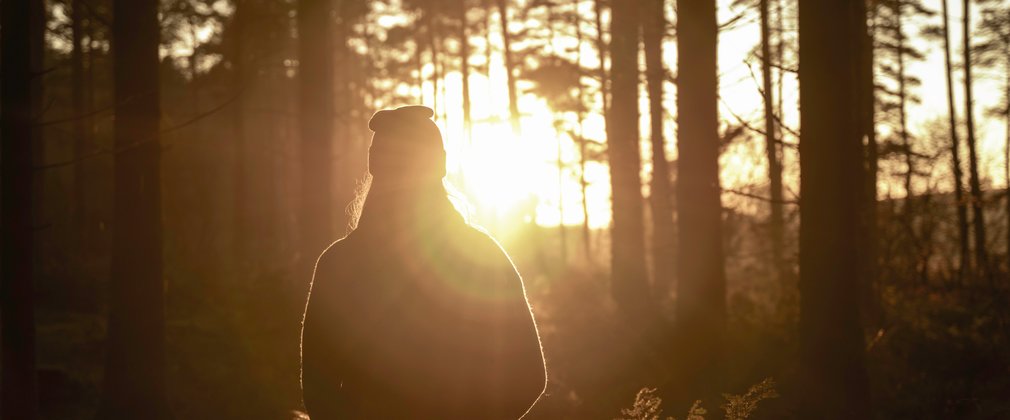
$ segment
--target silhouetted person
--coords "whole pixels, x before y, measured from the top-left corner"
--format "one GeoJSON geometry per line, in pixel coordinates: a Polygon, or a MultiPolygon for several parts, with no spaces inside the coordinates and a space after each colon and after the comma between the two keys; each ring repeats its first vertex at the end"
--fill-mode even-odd
{"type": "Polygon", "coordinates": [[[415,106],[377,112],[368,125],[375,132],[369,152],[369,168],[372,180],[357,229],[324,252],[317,264],[304,321],[302,345],[302,379],[305,405],[312,420],[343,418],[428,418],[511,419],[522,417],[543,392],[547,375],[537,332],[520,277],[505,252],[488,235],[468,225],[448,200],[443,184],[445,156],[440,133],[430,118],[433,112],[427,107],[415,106]]]}

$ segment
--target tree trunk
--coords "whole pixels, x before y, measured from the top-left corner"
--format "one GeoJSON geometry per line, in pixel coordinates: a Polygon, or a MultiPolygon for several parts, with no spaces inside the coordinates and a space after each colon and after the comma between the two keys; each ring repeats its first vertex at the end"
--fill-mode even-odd
{"type": "Polygon", "coordinates": [[[424,77],[422,55],[423,47],[419,39],[415,39],[413,42],[415,47],[414,62],[417,74],[416,81],[418,89],[418,94],[417,98],[418,104],[424,104],[424,77]]]}
{"type": "Polygon", "coordinates": [[[868,380],[864,362],[864,347],[858,307],[859,275],[859,246],[855,232],[859,228],[863,193],[859,87],[861,52],[866,29],[866,12],[864,3],[842,0],[799,0],[800,64],[799,70],[801,121],[800,163],[801,167],[800,242],[800,382],[804,390],[799,416],[805,418],[870,418],[868,380]]]}
{"type": "MultiPolygon", "coordinates": [[[[363,97],[364,91],[362,87],[368,85],[366,81],[371,63],[368,58],[364,67],[355,64],[359,59],[348,43],[349,36],[353,35],[353,27],[360,16],[356,15],[354,2],[338,0],[332,48],[336,64],[331,77],[335,84],[334,105],[335,120],[337,121],[333,156],[340,165],[333,180],[335,196],[330,200],[337,214],[336,236],[341,237],[346,234],[352,221],[348,220],[344,211],[348,203],[354,200],[358,181],[364,178],[367,171],[366,167],[367,145],[371,134],[364,125],[355,124],[354,114],[370,116],[373,111],[370,106],[366,112],[359,111],[366,101],[363,97]]],[[[365,57],[369,57],[367,48],[365,57]]]]}
{"type": "Polygon", "coordinates": [[[644,231],[640,173],[640,160],[637,93],[638,81],[637,55],[638,47],[638,8],[636,2],[614,2],[612,12],[613,37],[611,45],[613,64],[611,84],[614,88],[614,102],[616,106],[610,113],[607,132],[612,192],[613,233],[612,238],[612,293],[619,307],[628,313],[633,313],[647,301],[649,296],[646,275],[644,255],[644,231]]]}
{"type": "Polygon", "coordinates": [[[472,122],[469,78],[470,72],[470,47],[468,34],[467,9],[466,0],[458,0],[458,8],[460,51],[462,90],[463,117],[464,133],[464,144],[469,144],[472,140],[472,122]]]}
{"type": "Polygon", "coordinates": [[[768,163],[768,174],[770,186],[770,206],[769,224],[771,240],[772,263],[775,274],[781,282],[786,271],[784,263],[784,229],[783,192],[782,169],[780,159],[779,143],[777,121],[774,113],[775,99],[773,95],[773,89],[771,69],[772,51],[771,45],[769,0],[760,0],[762,75],[764,98],[766,156],[768,163]]]}
{"type": "MultiPolygon", "coordinates": [[[[584,86],[580,75],[577,84],[577,92],[578,98],[577,105],[579,164],[579,180],[581,196],[581,207],[583,216],[582,231],[583,248],[584,256],[587,262],[592,260],[590,223],[588,207],[586,174],[587,156],[587,141],[584,134],[584,123],[586,111],[584,86]]],[[[581,73],[582,67],[582,55],[581,50],[583,42],[583,35],[581,27],[581,19],[577,12],[573,16],[577,42],[576,51],[576,64],[581,73]]],[[[576,10],[581,0],[574,0],[576,10]]]]}
{"type": "Polygon", "coordinates": [[[564,224],[564,171],[565,165],[563,160],[562,141],[563,135],[560,129],[561,120],[555,122],[555,135],[557,139],[556,144],[556,162],[558,181],[558,204],[559,226],[558,224],[560,245],[559,250],[562,266],[567,263],[568,247],[567,242],[567,234],[564,224]]]}
{"type": "Polygon", "coordinates": [[[313,261],[334,238],[334,213],[332,209],[332,180],[333,125],[334,106],[332,1],[328,0],[298,0],[297,20],[299,43],[299,84],[301,155],[302,162],[301,175],[302,196],[301,224],[303,249],[308,260],[313,261]]]}
{"type": "Polygon", "coordinates": [[[653,168],[650,189],[650,201],[653,224],[652,256],[653,272],[653,289],[659,297],[664,298],[668,296],[675,270],[673,254],[674,234],[672,212],[670,200],[671,188],[669,180],[670,169],[666,154],[665,140],[663,131],[664,121],[663,91],[665,71],[662,60],[662,53],[666,22],[664,14],[664,0],[648,0],[643,2],[642,21],[646,68],[647,87],[650,107],[650,135],[652,152],[651,156],[653,168]]]}
{"type": "Polygon", "coordinates": [[[957,213],[959,252],[958,280],[960,280],[970,268],[970,258],[968,222],[967,209],[964,197],[962,169],[960,159],[960,143],[957,125],[956,109],[954,103],[953,78],[952,64],[950,48],[948,0],[942,0],[942,8],[945,68],[947,93],[948,117],[952,169],[957,213]]]}
{"type": "MultiPolygon", "coordinates": [[[[678,236],[677,263],[678,294],[677,303],[677,329],[681,352],[679,376],[675,379],[697,395],[710,396],[722,391],[721,372],[726,321],[726,289],[724,268],[721,193],[719,181],[719,146],[717,96],[718,92],[716,0],[678,0],[677,44],[678,54],[678,171],[676,187],[677,197],[678,236]]],[[[686,395],[688,404],[695,396],[686,395]]]]}
{"type": "Polygon", "coordinates": [[[906,110],[907,106],[907,94],[905,64],[905,38],[903,28],[903,18],[904,0],[899,0],[893,5],[896,40],[895,52],[897,61],[898,97],[899,133],[902,143],[902,153],[905,159],[906,170],[903,175],[905,192],[905,201],[902,207],[904,222],[912,243],[916,243],[913,222],[914,196],[912,182],[914,171],[913,155],[908,131],[906,110]]]}
{"type": "MultiPolygon", "coordinates": [[[[493,10],[492,0],[484,0],[483,2],[484,14],[484,38],[485,69],[487,78],[490,80],[491,74],[491,63],[493,50],[491,40],[491,26],[493,10]]],[[[488,90],[489,98],[492,93],[491,84],[488,82],[488,90]]]]}
{"type": "MultiPolygon", "coordinates": [[[[858,100],[861,105],[860,112],[862,130],[861,135],[866,137],[863,153],[863,204],[859,248],[864,251],[860,254],[861,303],[869,325],[881,325],[883,318],[878,287],[878,218],[877,189],[879,154],[876,130],[876,99],[874,44],[875,28],[870,28],[861,38],[860,77],[858,81],[860,88],[860,96],[858,100]]],[[[869,20],[873,21],[875,12],[870,12],[869,20]]]]}
{"type": "MultiPolygon", "coordinates": [[[[84,116],[87,112],[85,101],[84,61],[82,47],[83,34],[82,25],[84,10],[80,0],[73,0],[71,7],[71,36],[72,40],[71,61],[72,101],[74,120],[73,126],[74,140],[74,156],[83,156],[86,152],[88,140],[85,120],[84,116]]],[[[85,166],[79,163],[74,166],[74,223],[76,231],[81,232],[85,225],[86,197],[85,166]]]]}
{"type": "Polygon", "coordinates": [[[516,85],[515,65],[511,47],[512,38],[508,26],[509,23],[506,4],[506,0],[497,0],[497,6],[501,22],[501,27],[503,42],[503,51],[504,59],[507,75],[507,81],[509,101],[510,118],[513,134],[517,136],[521,134],[520,117],[520,113],[518,107],[518,93],[516,85]]]}
{"type": "Polygon", "coordinates": [[[0,381],[0,417],[12,419],[35,419],[38,407],[35,344],[33,268],[34,241],[33,236],[33,155],[32,98],[30,86],[32,77],[30,40],[31,36],[30,22],[25,18],[36,3],[28,0],[5,0],[0,5],[0,72],[0,141],[2,196],[2,253],[0,289],[0,318],[2,322],[2,377],[0,381]]]}
{"type": "Polygon", "coordinates": [[[988,264],[988,253],[986,247],[985,218],[983,210],[983,196],[981,191],[977,159],[973,104],[973,90],[971,52],[971,13],[970,6],[971,0],[963,0],[963,50],[965,78],[965,98],[968,152],[969,152],[969,178],[972,210],[973,214],[974,235],[976,262],[975,266],[983,276],[990,277],[990,268],[988,264]]]}
{"type": "Polygon", "coordinates": [[[244,59],[245,51],[246,24],[247,6],[245,0],[235,0],[235,10],[233,14],[231,63],[232,71],[231,89],[236,98],[231,110],[232,150],[233,215],[232,224],[233,233],[232,238],[233,268],[241,271],[250,262],[249,256],[246,252],[248,247],[246,233],[251,227],[248,221],[250,211],[247,207],[247,196],[245,116],[244,111],[245,100],[243,90],[246,84],[246,63],[244,59]]]}
{"type": "Polygon", "coordinates": [[[115,0],[112,35],[116,114],[114,125],[116,151],[114,173],[115,180],[113,242],[111,267],[109,329],[104,398],[100,418],[168,418],[165,390],[165,328],[162,268],[162,245],[159,124],[160,117],[158,0],[115,0]]]}
{"type": "Polygon", "coordinates": [[[596,41],[599,58],[598,76],[600,83],[600,91],[602,108],[602,112],[605,122],[609,120],[609,94],[608,83],[609,79],[606,68],[607,48],[604,38],[604,27],[602,22],[603,4],[603,0],[594,0],[595,24],[597,35],[596,41]]]}
{"type": "Polygon", "coordinates": [[[1005,64],[1007,70],[1005,84],[1005,101],[1004,106],[1006,130],[1005,149],[1005,169],[1005,179],[1007,184],[1005,190],[1006,198],[1007,232],[1006,243],[1007,273],[1010,273],[1010,45],[1005,45],[1004,55],[1007,60],[1005,64]]]}

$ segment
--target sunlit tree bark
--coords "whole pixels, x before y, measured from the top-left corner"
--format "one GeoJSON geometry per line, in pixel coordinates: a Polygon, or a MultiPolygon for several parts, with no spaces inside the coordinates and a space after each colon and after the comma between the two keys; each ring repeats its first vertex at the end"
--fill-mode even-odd
{"type": "Polygon", "coordinates": [[[164,288],[162,273],[162,226],[159,122],[160,118],[158,1],[154,0],[115,0],[112,36],[116,115],[114,124],[116,151],[114,170],[115,190],[108,340],[103,402],[99,418],[164,418],[168,416],[165,392],[165,343],[164,288]]]}
{"type": "Polygon", "coordinates": [[[0,289],[0,316],[2,320],[2,376],[0,380],[0,417],[12,419],[35,419],[38,410],[35,344],[33,261],[34,245],[32,224],[33,218],[33,143],[31,79],[33,71],[31,67],[30,24],[26,17],[35,2],[27,0],[5,0],[0,5],[0,71],[0,144],[0,181],[2,185],[2,253],[0,289]]]}
{"type": "Polygon", "coordinates": [[[864,347],[858,307],[859,275],[859,250],[857,234],[861,218],[863,160],[859,94],[860,64],[866,28],[866,12],[864,3],[842,0],[799,0],[800,65],[799,70],[801,122],[800,163],[801,167],[800,240],[800,378],[803,389],[799,415],[805,418],[870,418],[868,383],[864,362],[864,347]]]}

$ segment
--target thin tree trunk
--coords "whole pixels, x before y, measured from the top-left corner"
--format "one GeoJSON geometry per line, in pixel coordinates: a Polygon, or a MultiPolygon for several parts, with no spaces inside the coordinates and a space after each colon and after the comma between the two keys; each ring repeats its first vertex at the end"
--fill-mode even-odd
{"type": "MultiPolygon", "coordinates": [[[[776,0],[776,26],[777,30],[775,48],[775,52],[777,68],[776,71],[777,78],[776,82],[777,92],[776,98],[777,102],[776,114],[779,122],[784,121],[784,73],[783,68],[785,67],[784,58],[785,45],[784,4],[785,0],[776,0]]],[[[782,127],[777,124],[778,132],[775,134],[778,139],[783,140],[784,138],[782,127]]],[[[784,166],[781,160],[785,156],[780,154],[780,166],[784,166]]]]}
{"type": "MultiPolygon", "coordinates": [[[[862,36],[859,86],[861,90],[859,99],[862,122],[862,134],[866,139],[864,147],[864,170],[862,220],[859,246],[863,251],[860,255],[861,292],[862,304],[868,325],[882,325],[882,313],[878,288],[878,229],[877,183],[878,177],[879,155],[876,130],[876,87],[874,73],[875,66],[874,48],[875,24],[862,36]]],[[[875,22],[875,11],[870,11],[868,21],[875,22]]]]}
{"type": "Polygon", "coordinates": [[[577,11],[581,0],[574,0],[575,11],[573,18],[577,42],[576,51],[576,59],[577,67],[580,73],[577,84],[577,93],[578,97],[577,104],[579,161],[579,180],[581,196],[581,206],[583,217],[582,230],[583,250],[586,261],[591,261],[592,257],[591,248],[591,236],[588,206],[586,173],[587,157],[587,141],[584,134],[584,123],[586,110],[585,103],[585,94],[581,76],[582,66],[582,56],[583,34],[581,26],[581,18],[577,11]]]}
{"type": "Polygon", "coordinates": [[[786,269],[784,265],[784,223],[782,169],[780,159],[778,129],[774,112],[775,98],[773,94],[771,67],[771,48],[769,0],[760,0],[762,75],[764,98],[766,158],[768,162],[768,174],[770,186],[770,213],[769,220],[772,256],[772,263],[775,274],[781,283],[786,269]]]}
{"type": "Polygon", "coordinates": [[[671,189],[669,178],[670,171],[666,153],[666,146],[663,132],[664,120],[663,91],[665,71],[662,60],[663,43],[666,23],[663,0],[649,0],[643,3],[642,16],[643,38],[646,63],[647,88],[649,97],[651,154],[653,168],[650,189],[650,201],[653,224],[652,240],[653,288],[658,297],[666,297],[669,293],[669,288],[673,282],[675,268],[673,254],[674,231],[670,199],[671,189]]]}
{"type": "Polygon", "coordinates": [[[1006,240],[1007,254],[1007,273],[1010,273],[1010,45],[1005,45],[1005,49],[1004,53],[1007,60],[1005,64],[1007,70],[1005,84],[1005,103],[1004,105],[1006,129],[1005,150],[1005,163],[1004,161],[1005,179],[1007,184],[1005,192],[1006,196],[1007,234],[1006,240]]]}
{"type": "Polygon", "coordinates": [[[472,123],[469,76],[470,76],[470,47],[468,34],[467,9],[466,0],[458,0],[460,52],[462,87],[463,119],[464,131],[464,143],[472,142],[472,123]]]}
{"type": "Polygon", "coordinates": [[[507,75],[507,81],[509,101],[510,120],[512,128],[513,134],[517,136],[521,134],[520,117],[520,113],[518,107],[518,94],[516,84],[515,65],[511,47],[512,37],[509,31],[509,22],[507,13],[506,0],[497,0],[497,6],[501,23],[501,32],[503,40],[503,51],[504,59],[507,75]]]}
{"type": "MultiPolygon", "coordinates": [[[[554,123],[556,143],[556,162],[558,181],[558,202],[560,251],[561,261],[563,265],[567,263],[568,247],[567,233],[564,223],[564,171],[565,165],[563,159],[563,135],[561,129],[563,122],[556,114],[554,123]]],[[[555,23],[554,5],[549,2],[545,4],[547,15],[548,41],[549,53],[555,57],[559,57],[558,51],[554,45],[555,33],[554,27],[555,23]]]]}
{"type": "Polygon", "coordinates": [[[894,21],[896,36],[896,47],[898,90],[899,135],[902,142],[902,150],[905,160],[906,170],[904,174],[905,201],[902,210],[906,225],[913,243],[915,239],[915,234],[912,222],[914,203],[914,194],[912,188],[912,180],[914,172],[913,156],[908,132],[906,111],[907,105],[907,94],[905,64],[905,37],[903,29],[903,0],[894,3],[894,21]]]}
{"type": "Polygon", "coordinates": [[[595,22],[597,33],[596,41],[599,58],[598,76],[600,83],[600,91],[602,108],[602,112],[605,122],[609,120],[609,92],[608,85],[609,79],[606,68],[607,48],[604,38],[604,27],[602,22],[603,4],[603,0],[594,0],[595,22]]]}
{"type": "Polygon", "coordinates": [[[246,24],[247,6],[245,0],[235,0],[232,31],[233,32],[231,57],[232,65],[232,94],[237,96],[231,110],[232,148],[233,160],[232,167],[233,199],[232,238],[233,268],[240,269],[246,265],[249,260],[246,252],[248,244],[245,232],[251,227],[248,222],[247,193],[246,158],[245,144],[246,140],[243,90],[246,84],[246,63],[244,59],[245,51],[246,24]]]}
{"type": "MultiPolygon", "coordinates": [[[[491,63],[493,50],[491,40],[491,26],[493,11],[492,0],[484,0],[483,8],[485,13],[484,18],[484,25],[485,47],[484,51],[485,55],[486,75],[489,81],[491,76],[491,63]]],[[[492,84],[488,83],[489,87],[488,92],[490,96],[492,89],[489,88],[492,84]]]]}
{"type": "Polygon", "coordinates": [[[96,128],[94,116],[92,114],[95,108],[96,87],[95,70],[95,59],[96,51],[94,32],[95,34],[96,20],[92,17],[87,20],[86,30],[88,50],[87,59],[87,68],[86,77],[87,81],[86,100],[86,109],[88,117],[85,120],[86,134],[89,144],[93,144],[96,128]]]}
{"type": "MultiPolygon", "coordinates": [[[[46,53],[47,16],[46,3],[42,1],[34,1],[30,3],[29,26],[30,30],[29,41],[30,67],[32,76],[29,83],[32,106],[31,115],[33,122],[42,119],[47,110],[44,81],[47,73],[45,58],[46,53]]],[[[34,201],[33,207],[36,211],[34,215],[33,226],[40,226],[48,223],[47,188],[48,171],[40,170],[34,172],[34,176],[32,197],[34,201]]],[[[45,128],[39,127],[32,130],[31,139],[33,159],[36,164],[41,164],[47,161],[47,154],[49,147],[46,141],[45,128]]],[[[35,243],[36,251],[40,256],[47,250],[46,234],[36,234],[35,243]]],[[[40,259],[36,259],[34,271],[40,270],[40,259]]]]}
{"type": "Polygon", "coordinates": [[[981,191],[977,160],[973,105],[973,90],[971,52],[971,13],[970,6],[971,0],[963,0],[963,50],[965,78],[965,98],[968,152],[969,152],[969,179],[973,217],[976,262],[975,267],[986,277],[990,277],[990,268],[988,264],[988,253],[986,247],[985,217],[983,210],[983,196],[981,191]]]}
{"type": "Polygon", "coordinates": [[[121,151],[115,157],[115,180],[113,246],[110,289],[109,333],[105,379],[105,392],[100,418],[167,418],[169,414],[165,394],[165,328],[162,268],[162,243],[159,121],[160,117],[159,56],[160,34],[157,0],[114,0],[114,16],[121,17],[114,20],[112,31],[116,114],[114,125],[116,149],[121,151]]]}
{"type": "Polygon", "coordinates": [[[859,229],[863,197],[863,155],[861,141],[859,86],[861,59],[866,27],[866,12],[864,3],[844,0],[799,0],[800,51],[800,96],[802,132],[800,146],[801,186],[800,225],[800,383],[804,390],[798,416],[805,418],[870,418],[868,379],[864,362],[864,346],[859,314],[859,239],[851,233],[859,229]]]}
{"type": "MultiPolygon", "coordinates": [[[[87,132],[86,121],[82,116],[87,114],[85,99],[84,63],[82,47],[83,32],[82,28],[83,14],[83,6],[80,0],[73,0],[71,7],[71,35],[72,40],[71,61],[72,99],[74,121],[73,125],[74,141],[74,156],[82,156],[86,153],[87,143],[87,132]]],[[[77,163],[74,167],[74,224],[79,233],[84,228],[86,205],[85,201],[86,197],[85,166],[77,163]]]]}
{"type": "MultiPolygon", "coordinates": [[[[194,16],[189,16],[188,24],[190,31],[190,35],[192,39],[192,51],[188,58],[188,64],[191,78],[190,82],[192,99],[193,113],[200,113],[200,93],[199,66],[200,57],[199,50],[200,45],[198,39],[196,27],[199,25],[194,16]]],[[[197,124],[196,128],[198,133],[201,125],[197,124]]]]}
{"type": "Polygon", "coordinates": [[[555,134],[557,138],[556,147],[556,161],[558,180],[558,203],[559,225],[560,253],[562,265],[567,262],[567,251],[568,247],[567,242],[567,233],[564,224],[564,165],[561,140],[563,136],[559,128],[559,120],[556,124],[555,134]]]}
{"type": "Polygon", "coordinates": [[[332,178],[333,126],[334,104],[333,49],[333,3],[328,0],[299,0],[297,4],[299,48],[299,93],[301,152],[301,198],[302,202],[301,219],[302,242],[307,260],[314,261],[316,257],[333,238],[334,230],[332,178]]]}
{"type": "Polygon", "coordinates": [[[958,229],[959,254],[958,279],[960,280],[970,268],[969,229],[966,203],[964,197],[963,176],[960,158],[960,142],[957,127],[957,119],[954,101],[952,62],[950,48],[948,0],[942,0],[942,8],[945,68],[947,95],[949,134],[951,140],[950,147],[957,215],[958,229]]]}
{"type": "Polygon", "coordinates": [[[31,64],[31,31],[29,19],[25,19],[35,3],[25,0],[5,0],[0,5],[0,78],[0,152],[0,181],[2,185],[2,253],[0,291],[0,318],[2,322],[2,376],[0,382],[0,417],[12,419],[33,419],[37,417],[38,403],[35,346],[33,267],[35,246],[33,236],[33,137],[32,118],[33,100],[30,87],[33,71],[31,64]]]}
{"type": "MultiPolygon", "coordinates": [[[[366,151],[357,149],[365,145],[355,140],[369,137],[369,133],[360,132],[353,123],[353,115],[355,108],[364,104],[363,91],[360,87],[365,85],[366,75],[362,73],[362,66],[357,64],[358,57],[348,45],[348,38],[357,17],[352,14],[353,7],[349,1],[337,0],[336,24],[333,28],[332,45],[334,67],[330,76],[335,84],[334,89],[335,143],[331,143],[334,159],[339,165],[336,171],[330,170],[333,177],[331,189],[334,193],[330,204],[337,214],[336,236],[341,237],[346,234],[351,221],[347,219],[345,209],[347,204],[355,199],[356,180],[362,179],[366,172],[364,158],[366,151]]],[[[366,57],[365,72],[372,63],[366,57]]]]}
{"type": "Polygon", "coordinates": [[[424,104],[424,80],[422,54],[423,48],[421,42],[416,39],[413,41],[416,49],[414,55],[417,74],[416,81],[418,89],[418,94],[417,98],[418,104],[424,104]]]}
{"type": "MultiPolygon", "coordinates": [[[[678,285],[677,316],[679,343],[692,343],[683,347],[677,381],[696,395],[710,396],[722,391],[722,371],[726,322],[726,284],[724,268],[721,192],[719,180],[719,145],[717,97],[718,91],[716,0],[678,0],[677,40],[678,62],[678,171],[676,189],[678,243],[676,260],[678,285]]],[[[686,403],[695,398],[687,395],[686,403]]]]}

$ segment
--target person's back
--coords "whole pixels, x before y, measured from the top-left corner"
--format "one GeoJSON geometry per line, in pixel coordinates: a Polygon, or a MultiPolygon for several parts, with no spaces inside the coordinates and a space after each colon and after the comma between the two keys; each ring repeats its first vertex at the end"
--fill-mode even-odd
{"type": "Polygon", "coordinates": [[[520,278],[505,253],[489,236],[467,225],[450,204],[440,183],[445,164],[440,139],[427,108],[414,107],[378,113],[369,125],[376,133],[370,153],[370,168],[374,178],[358,229],[329,248],[318,261],[303,327],[303,384],[305,405],[312,419],[345,418],[518,418],[525,413],[544,390],[546,375],[539,340],[520,278]],[[439,152],[430,149],[431,136],[437,136],[439,152]]]}

